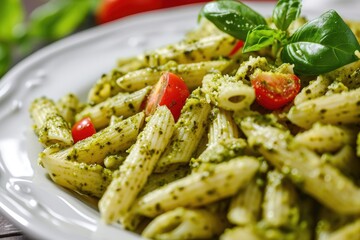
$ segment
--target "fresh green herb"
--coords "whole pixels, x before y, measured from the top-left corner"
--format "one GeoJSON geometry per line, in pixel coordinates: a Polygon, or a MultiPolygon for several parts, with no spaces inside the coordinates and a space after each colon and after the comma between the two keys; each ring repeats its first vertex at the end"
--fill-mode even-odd
{"type": "Polygon", "coordinates": [[[200,16],[204,16],[212,22],[221,30],[236,38],[240,39],[245,40],[248,32],[252,29],[260,25],[267,25],[266,21],[260,14],[256,12],[246,5],[240,2],[236,1],[219,1],[217,2],[211,2],[205,5],[201,11],[200,16]]]}
{"type": "Polygon", "coordinates": [[[301,10],[301,0],[279,0],[273,11],[273,20],[275,24],[278,29],[286,31],[292,22],[300,16],[301,10]]]}
{"type": "Polygon", "coordinates": [[[263,48],[274,45],[276,41],[280,42],[284,44],[287,42],[286,33],[283,31],[277,29],[273,29],[267,26],[262,25],[255,28],[248,33],[245,44],[244,43],[243,51],[244,53],[248,52],[261,50],[263,48]]]}
{"type": "Polygon", "coordinates": [[[316,19],[307,23],[295,31],[292,36],[289,36],[288,29],[291,23],[299,17],[301,9],[301,0],[279,0],[273,11],[272,20],[277,28],[272,28],[264,23],[264,18],[258,15],[246,5],[234,1],[224,0],[223,1],[208,3],[203,9],[201,14],[211,21],[221,30],[239,39],[244,39],[244,34],[246,37],[243,52],[257,51],[263,48],[271,46],[275,57],[280,56],[282,62],[294,64],[294,71],[299,74],[308,75],[316,75],[328,72],[355,61],[359,59],[355,56],[355,51],[360,50],[360,46],[354,34],[339,15],[333,9],[327,12],[316,19]]]}
{"type": "Polygon", "coordinates": [[[342,19],[334,10],[330,10],[319,17],[319,18],[307,23],[300,28],[291,36],[289,44],[285,45],[283,50],[281,53],[281,59],[285,62],[295,63],[295,69],[298,73],[305,74],[309,73],[314,74],[319,74],[328,72],[340,67],[348,63],[355,62],[358,58],[354,55],[355,51],[360,49],[359,43],[351,30],[342,19]]]}
{"type": "Polygon", "coordinates": [[[12,49],[17,48],[16,55],[22,56],[30,53],[35,48],[44,43],[53,41],[61,38],[77,30],[85,21],[90,13],[94,13],[100,0],[51,0],[35,9],[30,15],[28,22],[25,22],[25,11],[20,0],[1,0],[0,15],[0,77],[9,69],[12,64],[12,60],[17,59],[11,57],[12,49]]]}

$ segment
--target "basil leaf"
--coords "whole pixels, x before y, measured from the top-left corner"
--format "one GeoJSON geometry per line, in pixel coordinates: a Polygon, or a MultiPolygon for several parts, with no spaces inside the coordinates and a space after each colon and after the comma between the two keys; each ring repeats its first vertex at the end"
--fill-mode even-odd
{"type": "Polygon", "coordinates": [[[281,58],[283,62],[291,63],[295,65],[294,69],[298,74],[316,75],[328,72],[336,69],[359,59],[354,54],[355,51],[360,49],[359,43],[353,33],[335,10],[330,10],[319,17],[319,18],[307,23],[297,30],[292,36],[290,40],[290,44],[285,45],[281,53],[281,58]]]}
{"type": "Polygon", "coordinates": [[[289,25],[297,18],[298,18],[301,12],[301,0],[279,0],[273,11],[272,17],[275,24],[278,29],[284,30],[284,31],[288,29],[289,25]]]}
{"type": "Polygon", "coordinates": [[[29,31],[31,36],[42,38],[49,40],[53,40],[58,39],[67,35],[73,32],[82,23],[89,13],[92,7],[92,1],[86,0],[75,0],[77,1],[69,0],[56,0],[50,1],[36,9],[30,16],[30,22],[29,31]]]}
{"type": "Polygon", "coordinates": [[[0,13],[0,40],[3,41],[11,41],[18,38],[17,34],[18,34],[16,31],[18,26],[23,22],[24,18],[24,12],[22,6],[22,2],[19,0],[2,0],[1,2],[0,13]]]}
{"type": "Polygon", "coordinates": [[[286,33],[283,31],[275,29],[272,29],[267,26],[259,26],[248,33],[243,49],[243,53],[247,53],[248,52],[261,50],[263,48],[273,45],[275,41],[280,41],[278,42],[282,43],[286,42],[286,33]]]}
{"type": "Polygon", "coordinates": [[[248,32],[259,25],[267,25],[266,21],[260,14],[256,12],[246,5],[238,1],[224,0],[225,1],[211,2],[206,4],[201,11],[201,15],[206,17],[209,20],[222,31],[238,39],[245,40],[248,32]]]}
{"type": "Polygon", "coordinates": [[[11,63],[11,57],[10,50],[10,46],[7,44],[0,42],[0,77],[5,74],[10,67],[11,63]]]}

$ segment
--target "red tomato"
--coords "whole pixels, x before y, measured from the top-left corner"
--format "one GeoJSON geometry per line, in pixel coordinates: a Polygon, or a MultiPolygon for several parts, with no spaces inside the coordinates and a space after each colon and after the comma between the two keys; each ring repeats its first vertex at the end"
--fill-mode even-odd
{"type": "Polygon", "coordinates": [[[94,126],[90,118],[88,117],[86,117],[76,123],[74,125],[72,128],[72,135],[74,142],[75,143],[86,138],[91,136],[96,133],[95,127],[94,126]]]}
{"type": "Polygon", "coordinates": [[[292,74],[287,74],[266,72],[262,72],[255,75],[251,80],[252,85],[255,90],[256,98],[257,102],[262,106],[270,110],[278,109],[284,106],[292,101],[299,92],[301,87],[300,80],[296,75],[292,74]]]}
{"type": "Polygon", "coordinates": [[[244,45],[244,41],[240,40],[238,40],[234,47],[229,54],[230,57],[236,54],[244,45]]]}
{"type": "Polygon", "coordinates": [[[108,22],[130,15],[141,12],[149,11],[161,8],[161,1],[157,0],[102,0],[97,10],[96,15],[96,23],[101,24],[108,22]]]}
{"type": "Polygon", "coordinates": [[[130,15],[137,13],[149,11],[158,9],[190,4],[192,3],[207,2],[211,0],[102,0],[97,10],[96,15],[96,23],[100,24],[108,22],[130,15]]]}
{"type": "Polygon", "coordinates": [[[160,78],[157,84],[153,88],[149,96],[145,107],[145,111],[146,115],[150,115],[155,111],[157,106],[165,105],[169,108],[174,118],[176,122],[179,117],[186,100],[190,93],[185,83],[181,78],[174,74],[169,72],[165,72],[160,78]]]}

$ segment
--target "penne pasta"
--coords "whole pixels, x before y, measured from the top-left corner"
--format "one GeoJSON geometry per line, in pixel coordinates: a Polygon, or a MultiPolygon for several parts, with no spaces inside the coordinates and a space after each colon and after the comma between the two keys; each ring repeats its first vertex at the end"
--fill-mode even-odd
{"type": "Polygon", "coordinates": [[[51,158],[63,161],[69,160],[73,161],[82,162],[89,164],[103,164],[105,157],[125,150],[132,145],[135,140],[144,121],[144,115],[142,112],[118,123],[108,127],[90,137],[76,143],[71,147],[55,152],[50,152],[44,151],[45,154],[40,155],[40,163],[43,158],[51,158]]]}
{"type": "Polygon", "coordinates": [[[150,67],[141,69],[136,71],[130,72],[122,76],[117,80],[117,84],[125,91],[131,92],[139,90],[147,86],[151,86],[155,84],[159,79],[163,72],[168,71],[176,74],[182,78],[188,87],[188,88],[192,90],[200,86],[201,86],[203,77],[208,73],[214,71],[218,71],[222,72],[229,68],[232,62],[227,60],[218,60],[216,61],[208,61],[196,63],[178,64],[175,62],[170,62],[165,64],[158,67],[150,67]]]}
{"type": "Polygon", "coordinates": [[[208,137],[209,141],[209,145],[216,143],[223,140],[234,138],[238,138],[239,136],[239,130],[232,117],[232,113],[221,108],[213,107],[211,114],[213,119],[209,127],[209,132],[208,137]]]}
{"type": "Polygon", "coordinates": [[[216,165],[212,171],[205,171],[191,174],[181,179],[175,181],[163,187],[153,191],[139,198],[136,204],[136,212],[149,217],[153,217],[177,207],[198,207],[233,195],[241,188],[247,185],[259,168],[259,163],[254,157],[239,157],[230,161],[216,165]]]}
{"type": "Polygon", "coordinates": [[[249,108],[255,99],[255,93],[252,87],[233,77],[228,76],[224,76],[218,73],[212,73],[214,74],[209,74],[204,77],[202,86],[203,90],[213,104],[226,110],[233,111],[238,111],[249,108]]]}
{"type": "Polygon", "coordinates": [[[334,152],[338,150],[345,145],[354,145],[356,140],[356,136],[354,132],[349,129],[332,125],[316,123],[308,130],[298,134],[295,136],[294,140],[298,143],[305,146],[310,149],[320,153],[329,152],[334,152]]]}
{"type": "Polygon", "coordinates": [[[58,144],[63,147],[67,147],[73,145],[73,140],[70,129],[68,124],[65,120],[61,115],[55,105],[54,101],[45,97],[40,98],[36,99],[31,103],[30,110],[30,115],[34,122],[33,128],[35,132],[39,138],[39,142],[45,147],[49,146],[53,144],[58,144]]]}
{"type": "Polygon", "coordinates": [[[360,213],[360,189],[349,179],[343,175],[335,168],[328,164],[321,162],[319,156],[314,152],[304,147],[294,144],[289,132],[267,125],[258,121],[252,117],[247,117],[240,121],[241,128],[248,138],[248,141],[251,146],[261,152],[263,156],[281,171],[289,177],[295,184],[300,185],[303,190],[315,198],[323,204],[328,207],[339,213],[348,214],[353,214],[360,213]],[[340,192],[343,194],[336,194],[340,192]]]}
{"type": "Polygon", "coordinates": [[[360,89],[356,89],[348,92],[344,92],[330,95],[331,96],[324,96],[309,100],[297,105],[292,107],[288,113],[287,118],[293,123],[303,128],[308,129],[316,122],[335,124],[354,124],[359,121],[360,103],[360,89]]]}
{"type": "Polygon", "coordinates": [[[116,80],[125,73],[120,70],[115,68],[112,71],[107,74],[103,74],[100,79],[96,81],[96,82],[91,88],[88,94],[88,103],[93,106],[102,102],[109,98],[114,96],[121,92],[121,88],[117,85],[116,80]]]}
{"type": "Polygon", "coordinates": [[[74,161],[70,161],[65,159],[60,159],[48,157],[60,150],[55,147],[49,147],[40,155],[41,161],[41,165],[48,171],[49,175],[54,182],[64,187],[74,191],[94,197],[100,198],[103,194],[110,183],[112,179],[112,171],[104,168],[100,165],[96,164],[91,164],[91,165],[74,161]]]}
{"type": "Polygon", "coordinates": [[[201,98],[202,93],[200,89],[194,91],[190,97],[187,100],[183,108],[179,119],[175,126],[175,130],[173,135],[169,144],[160,158],[155,169],[155,172],[164,172],[176,168],[180,165],[185,165],[189,163],[192,155],[194,153],[205,130],[207,119],[210,112],[210,105],[205,100],[201,98]]]}
{"type": "Polygon", "coordinates": [[[77,96],[71,93],[66,95],[61,98],[56,102],[56,106],[60,114],[68,124],[72,126],[75,122],[75,115],[80,111],[82,107],[80,101],[77,96]]]}
{"type": "Polygon", "coordinates": [[[255,177],[245,188],[240,190],[236,195],[232,197],[227,215],[228,220],[233,224],[243,226],[256,224],[259,219],[263,197],[263,193],[262,188],[257,182],[255,177]]]}
{"type": "Polygon", "coordinates": [[[217,236],[222,232],[223,232],[226,226],[225,222],[215,214],[207,210],[203,209],[195,209],[177,208],[161,215],[152,220],[142,233],[144,237],[152,239],[161,239],[165,240],[174,239],[209,239],[213,238],[217,236]]]}
{"type": "Polygon", "coordinates": [[[145,184],[148,178],[151,174],[161,154],[165,148],[174,130],[174,120],[169,109],[165,107],[159,107],[146,125],[143,131],[138,138],[124,162],[120,167],[119,175],[114,178],[99,202],[99,208],[101,215],[101,217],[105,222],[110,223],[121,219],[129,210],[133,202],[145,184]]]}
{"type": "Polygon", "coordinates": [[[150,88],[149,87],[130,94],[126,93],[120,93],[113,97],[109,98],[105,101],[94,106],[86,108],[75,116],[77,121],[85,117],[90,117],[96,129],[100,129],[105,127],[109,125],[112,116],[117,116],[128,117],[140,111],[140,108],[142,103],[149,92],[150,88]]]}

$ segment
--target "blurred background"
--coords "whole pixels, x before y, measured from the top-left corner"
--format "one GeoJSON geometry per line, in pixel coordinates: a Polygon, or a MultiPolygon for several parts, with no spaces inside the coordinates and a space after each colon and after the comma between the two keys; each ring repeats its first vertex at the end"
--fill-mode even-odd
{"type": "MultiPolygon", "coordinates": [[[[137,13],[159,9],[195,3],[206,2],[210,0],[0,0],[0,78],[18,61],[40,48],[52,42],[60,39],[75,32],[79,31],[112,21],[123,17],[137,13]]],[[[273,1],[271,0],[262,0],[265,1],[273,1]]]]}

